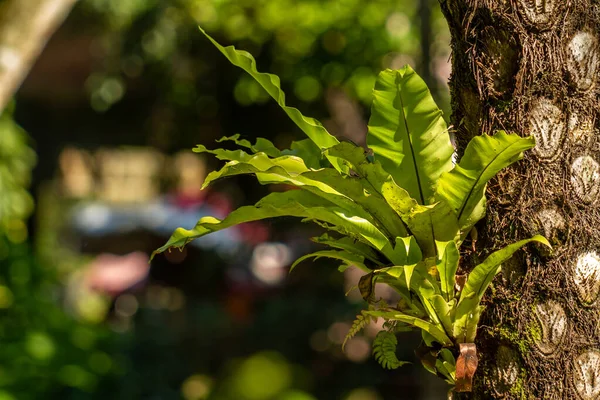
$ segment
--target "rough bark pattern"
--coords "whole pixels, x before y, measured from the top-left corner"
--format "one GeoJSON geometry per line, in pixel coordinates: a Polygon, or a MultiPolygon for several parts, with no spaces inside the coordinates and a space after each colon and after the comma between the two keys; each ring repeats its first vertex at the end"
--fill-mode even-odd
{"type": "MultiPolygon", "coordinates": [[[[475,392],[468,398],[487,399],[567,399],[600,400],[600,106],[600,0],[440,0],[453,37],[453,74],[450,82],[453,101],[453,120],[459,150],[463,148],[471,136],[503,129],[537,137],[537,147],[526,154],[525,159],[496,179],[488,188],[489,206],[486,220],[479,228],[478,252],[484,254],[507,243],[541,232],[554,244],[554,254],[542,253],[543,249],[531,247],[504,265],[502,275],[496,278],[494,289],[486,301],[487,310],[481,322],[477,342],[481,363],[476,375],[475,392]]],[[[477,256],[465,254],[466,270],[477,256]]]]}
{"type": "Polygon", "coordinates": [[[77,0],[5,0],[0,3],[0,112],[2,111],[20,85],[49,38],[62,22],[77,0]]]}

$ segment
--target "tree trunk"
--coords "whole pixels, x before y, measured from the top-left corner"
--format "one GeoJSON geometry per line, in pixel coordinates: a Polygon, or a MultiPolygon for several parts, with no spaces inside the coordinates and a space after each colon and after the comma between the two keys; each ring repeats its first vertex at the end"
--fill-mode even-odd
{"type": "MultiPolygon", "coordinates": [[[[453,73],[450,81],[453,112],[452,119],[460,152],[472,136],[502,129],[536,137],[537,145],[526,157],[488,186],[488,211],[486,220],[479,228],[477,251],[482,255],[497,247],[541,232],[554,246],[552,255],[532,246],[505,264],[486,303],[487,309],[481,321],[477,341],[480,362],[474,392],[464,397],[478,399],[600,399],[600,168],[599,67],[600,61],[600,0],[440,0],[452,34],[453,73]]],[[[474,262],[475,255],[465,254],[466,265],[474,262]]]]}
{"type": "Polygon", "coordinates": [[[0,114],[6,105],[20,85],[49,38],[60,25],[77,0],[5,0],[0,2],[0,114]]]}

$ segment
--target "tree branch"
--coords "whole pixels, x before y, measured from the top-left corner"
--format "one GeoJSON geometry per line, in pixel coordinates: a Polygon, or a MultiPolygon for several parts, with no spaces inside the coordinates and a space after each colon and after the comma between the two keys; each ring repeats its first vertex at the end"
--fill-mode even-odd
{"type": "Polygon", "coordinates": [[[77,0],[5,0],[0,2],[0,114],[4,109],[6,105],[20,86],[50,37],[62,23],[77,0]]]}

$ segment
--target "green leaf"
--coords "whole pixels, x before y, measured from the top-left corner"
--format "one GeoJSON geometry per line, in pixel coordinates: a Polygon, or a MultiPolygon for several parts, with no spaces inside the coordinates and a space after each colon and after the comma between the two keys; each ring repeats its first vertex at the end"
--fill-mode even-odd
{"type": "Polygon", "coordinates": [[[207,148],[203,145],[198,144],[193,150],[193,152],[200,153],[207,153],[215,155],[217,159],[225,161],[235,160],[240,161],[247,161],[249,160],[254,156],[249,154],[242,150],[232,150],[218,149],[212,150],[207,148]]]}
{"type": "MultiPolygon", "coordinates": [[[[344,161],[353,172],[356,179],[361,183],[363,195],[369,197],[373,196],[368,207],[375,208],[372,212],[376,212],[379,218],[388,224],[394,224],[387,229],[395,236],[410,236],[401,221],[401,215],[397,214],[389,205],[384,193],[384,188],[389,184],[393,183],[393,179],[390,174],[385,171],[378,162],[370,162],[363,149],[348,142],[343,142],[335,146],[326,150],[325,154],[336,157],[344,161]]],[[[405,195],[409,197],[404,190],[405,195]]]]}
{"type": "Polygon", "coordinates": [[[347,198],[353,201],[365,210],[371,216],[377,226],[381,227],[391,238],[398,236],[407,235],[406,229],[401,219],[388,205],[383,197],[377,191],[369,190],[368,182],[364,178],[349,176],[344,177],[337,171],[331,168],[304,172],[301,177],[324,183],[347,198]]]}
{"type": "Polygon", "coordinates": [[[531,242],[538,242],[550,247],[552,246],[548,242],[543,236],[537,235],[529,239],[522,240],[507,246],[502,249],[495,252],[488,256],[482,263],[478,265],[470,272],[467,280],[460,297],[461,301],[466,298],[476,297],[480,299],[484,296],[485,291],[499,270],[502,263],[509,259],[515,252],[525,245],[531,242]]]}
{"type": "Polygon", "coordinates": [[[455,276],[458,268],[460,256],[456,243],[453,240],[448,242],[438,242],[438,252],[441,256],[440,262],[436,265],[439,275],[441,291],[447,302],[454,298],[455,276]]]}
{"type": "Polygon", "coordinates": [[[449,378],[451,379],[450,384],[454,384],[456,368],[456,361],[454,356],[450,350],[444,347],[439,353],[440,360],[442,361],[443,366],[449,374],[449,378]]]}
{"type": "MultiPolygon", "coordinates": [[[[223,47],[210,36],[201,28],[199,29],[231,63],[247,72],[251,77],[255,79],[278,104],[289,117],[319,148],[324,149],[331,147],[340,142],[326,130],[320,122],[315,119],[303,116],[298,109],[291,107],[285,105],[285,95],[280,86],[280,79],[275,75],[257,72],[256,62],[252,55],[245,51],[236,50],[234,46],[223,47]]],[[[340,171],[343,171],[340,161],[332,157],[329,159],[333,166],[340,171]]]]}
{"type": "Polygon", "coordinates": [[[456,214],[461,230],[467,230],[471,228],[478,218],[483,216],[481,204],[485,195],[486,183],[502,169],[522,158],[522,152],[535,146],[535,141],[533,137],[522,138],[515,134],[507,134],[501,130],[493,136],[483,135],[473,138],[466,148],[465,152],[458,165],[451,171],[442,175],[437,186],[436,199],[445,200],[456,214]],[[476,218],[473,218],[474,211],[478,211],[476,218]]]}
{"type": "Polygon", "coordinates": [[[164,251],[172,247],[182,247],[192,240],[213,232],[246,222],[281,216],[287,216],[302,217],[309,220],[322,221],[336,226],[339,231],[345,234],[354,235],[381,251],[388,242],[387,238],[374,226],[366,219],[355,216],[349,216],[347,211],[316,195],[304,190],[292,190],[292,191],[272,193],[263,198],[253,206],[244,206],[232,212],[223,221],[213,217],[205,217],[199,220],[195,227],[190,230],[178,228],[165,245],[156,250],[153,255],[164,251]]]}
{"type": "MultiPolygon", "coordinates": [[[[294,156],[285,156],[272,159],[268,157],[265,153],[259,153],[250,157],[243,157],[237,160],[235,159],[225,164],[220,170],[214,171],[207,175],[203,184],[202,189],[204,189],[214,181],[221,178],[244,174],[256,174],[268,183],[291,183],[297,186],[302,186],[305,182],[292,182],[300,173],[308,171],[302,159],[294,156]],[[267,174],[258,175],[264,172],[267,174]]],[[[321,185],[320,189],[328,189],[321,185]]]]}
{"type": "Polygon", "coordinates": [[[457,309],[453,326],[453,331],[454,337],[457,343],[473,343],[475,340],[477,332],[477,327],[483,308],[479,303],[477,298],[470,298],[464,300],[461,304],[460,310],[457,309]]]}
{"type": "Polygon", "coordinates": [[[396,355],[397,339],[394,333],[383,330],[378,332],[373,342],[373,354],[376,360],[386,369],[395,369],[401,366],[410,363],[408,362],[399,361],[396,355]]]}
{"type": "MultiPolygon", "coordinates": [[[[385,274],[399,281],[403,276],[403,282],[402,287],[407,289],[406,290],[410,290],[413,273],[417,264],[411,264],[409,265],[397,265],[389,267],[383,268],[377,270],[378,275],[385,274]]],[[[392,283],[384,279],[381,280],[386,283],[391,285],[392,283]]],[[[398,281],[393,283],[399,283],[398,281]]],[[[408,294],[407,297],[411,297],[408,294]]]]}
{"type": "MultiPolygon", "coordinates": [[[[284,156],[270,159],[265,153],[260,153],[250,156],[244,153],[227,153],[226,156],[232,158],[239,155],[240,159],[231,161],[226,164],[220,170],[211,172],[204,181],[203,189],[218,179],[241,174],[255,174],[261,184],[283,183],[290,184],[309,191],[333,203],[346,210],[350,214],[367,220],[385,232],[386,228],[402,233],[404,228],[401,221],[396,215],[392,215],[393,220],[382,210],[394,214],[386,207],[383,198],[379,203],[375,197],[365,195],[360,182],[353,178],[345,178],[332,168],[326,168],[314,171],[308,169],[301,158],[294,156],[284,156]]],[[[221,154],[218,150],[212,151],[204,149],[206,151],[221,154]]]]}
{"type": "Polygon", "coordinates": [[[359,255],[377,265],[382,265],[381,261],[379,261],[377,253],[370,247],[352,238],[348,237],[334,238],[326,234],[321,236],[312,238],[313,242],[325,245],[359,255]]]}
{"type": "Polygon", "coordinates": [[[272,142],[264,138],[257,138],[256,142],[253,146],[247,139],[240,139],[239,133],[229,137],[223,137],[215,141],[219,143],[226,141],[232,141],[238,145],[250,149],[254,153],[262,152],[266,154],[271,157],[278,157],[282,155],[280,150],[276,148],[272,142]]]}
{"type": "Polygon", "coordinates": [[[383,311],[379,310],[377,311],[365,311],[365,313],[374,317],[379,317],[390,320],[400,321],[425,331],[437,340],[441,344],[447,346],[452,346],[453,344],[451,340],[443,330],[431,323],[419,318],[401,313],[397,311],[389,310],[383,311]]]}
{"type": "Polygon", "coordinates": [[[353,253],[342,250],[322,250],[320,251],[314,252],[303,256],[299,258],[291,265],[290,269],[290,273],[300,263],[305,260],[309,258],[315,258],[315,260],[319,258],[324,257],[336,259],[344,261],[344,263],[356,266],[362,270],[366,272],[372,271],[364,265],[364,257],[358,255],[353,253]]]}
{"type": "Polygon", "coordinates": [[[435,312],[437,319],[444,329],[449,335],[452,335],[453,327],[450,315],[450,309],[446,301],[442,296],[436,294],[428,297],[428,301],[435,312]]]}
{"type": "Polygon", "coordinates": [[[384,198],[389,205],[400,217],[407,227],[410,234],[414,236],[418,243],[426,258],[436,256],[436,251],[435,242],[454,240],[459,234],[458,222],[455,215],[445,201],[440,201],[432,205],[425,206],[419,205],[415,199],[411,198],[407,191],[401,188],[395,183],[393,179],[389,179],[381,185],[381,192],[384,198]]]}
{"type": "Polygon", "coordinates": [[[435,367],[436,371],[444,377],[446,382],[450,384],[454,384],[455,381],[452,375],[448,369],[453,367],[447,364],[449,363],[443,361],[438,358],[439,359],[436,359],[435,367]]]}
{"type": "Polygon", "coordinates": [[[445,122],[425,83],[410,67],[406,66],[398,71],[386,70],[380,73],[375,86],[373,103],[366,144],[374,151],[375,160],[379,161],[385,170],[391,174],[396,182],[421,204],[430,204],[435,190],[435,185],[441,174],[452,169],[452,155],[454,151],[445,122]]]}
{"type": "Polygon", "coordinates": [[[321,150],[311,139],[308,138],[297,141],[293,141],[289,150],[283,150],[281,155],[294,155],[304,160],[306,167],[313,169],[318,169],[327,166],[327,160],[324,161],[324,155],[321,150]]]}
{"type": "Polygon", "coordinates": [[[412,237],[397,237],[395,245],[392,249],[392,244],[388,244],[386,248],[390,261],[397,266],[399,266],[403,269],[406,282],[407,289],[410,289],[410,283],[412,278],[412,274],[417,263],[421,261],[423,257],[422,253],[417,243],[415,238],[411,236],[412,237]]]}
{"type": "Polygon", "coordinates": [[[538,242],[551,247],[548,241],[539,234],[531,238],[519,241],[493,253],[484,260],[484,262],[476,266],[469,275],[466,283],[462,290],[456,310],[454,328],[455,336],[458,340],[467,343],[471,342],[475,339],[477,325],[482,308],[479,305],[484,294],[495,276],[501,269],[501,264],[507,260],[520,248],[530,242],[538,242]]]}
{"type": "Polygon", "coordinates": [[[414,290],[429,317],[429,319],[449,336],[452,334],[452,322],[450,316],[450,309],[446,301],[439,293],[439,287],[436,281],[423,268],[419,268],[414,276],[413,282],[414,290]]]}
{"type": "Polygon", "coordinates": [[[333,168],[324,168],[317,170],[309,170],[301,158],[294,156],[284,156],[270,159],[265,153],[258,153],[250,157],[244,153],[226,153],[231,159],[237,155],[241,156],[239,160],[233,160],[226,164],[221,170],[211,172],[206,178],[202,188],[204,188],[217,179],[240,174],[255,174],[261,183],[285,183],[301,187],[337,204],[352,213],[368,220],[386,232],[389,237],[406,234],[406,230],[401,220],[387,205],[384,199],[377,193],[370,194],[365,192],[364,183],[360,178],[343,176],[333,168]]]}

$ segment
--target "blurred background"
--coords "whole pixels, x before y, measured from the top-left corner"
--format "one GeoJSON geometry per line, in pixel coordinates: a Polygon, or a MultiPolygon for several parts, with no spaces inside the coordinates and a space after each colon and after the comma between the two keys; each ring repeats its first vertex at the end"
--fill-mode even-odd
{"type": "MultiPolygon", "coordinates": [[[[372,358],[370,344],[380,326],[371,326],[341,349],[341,344],[363,301],[353,288],[361,273],[350,269],[341,275],[329,261],[306,262],[288,276],[290,262],[315,248],[308,238],[320,234],[318,228],[289,219],[247,224],[199,239],[185,249],[158,256],[149,264],[149,253],[164,243],[176,226],[191,227],[204,215],[222,216],[241,205],[252,203],[274,188],[262,187],[249,177],[224,180],[205,191],[198,190],[206,174],[220,164],[190,152],[197,143],[212,148],[218,138],[239,133],[242,138],[266,137],[283,149],[302,134],[254,81],[229,63],[197,30],[198,23],[224,45],[234,44],[256,56],[259,69],[280,75],[289,104],[321,120],[334,135],[364,144],[373,84],[379,70],[410,64],[427,81],[438,104],[448,116],[449,33],[434,0],[81,0],[68,7],[68,17],[52,36],[0,118],[0,400],[33,399],[342,400],[443,399],[447,390],[443,382],[423,371],[413,353],[420,335],[401,334],[397,357],[415,363],[393,371],[382,370],[372,358]]],[[[25,18],[19,22],[24,33],[36,20],[25,18]]],[[[0,0],[0,21],[8,3],[16,0],[0,0]]],[[[9,60],[0,43],[0,64],[9,60]]]]}

